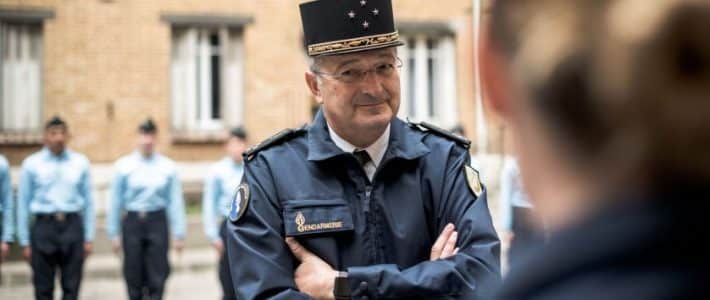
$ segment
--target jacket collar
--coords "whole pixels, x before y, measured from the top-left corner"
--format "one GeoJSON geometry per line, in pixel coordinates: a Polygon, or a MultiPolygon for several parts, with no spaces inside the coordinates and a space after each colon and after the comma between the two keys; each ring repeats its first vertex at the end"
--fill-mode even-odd
{"type": "MultiPolygon", "coordinates": [[[[395,117],[390,124],[390,130],[389,145],[382,160],[382,162],[392,159],[399,158],[407,160],[413,160],[430,152],[429,148],[421,141],[422,135],[412,130],[407,129],[407,124],[395,117]]],[[[327,123],[323,114],[322,109],[320,109],[308,129],[308,154],[307,159],[310,161],[324,161],[347,153],[336,146],[329,134],[327,123]]]]}

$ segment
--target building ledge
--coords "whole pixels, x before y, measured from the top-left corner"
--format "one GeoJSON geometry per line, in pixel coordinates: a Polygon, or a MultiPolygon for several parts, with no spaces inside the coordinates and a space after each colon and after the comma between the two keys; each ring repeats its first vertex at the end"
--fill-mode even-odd
{"type": "Polygon", "coordinates": [[[19,22],[36,23],[41,22],[47,19],[52,19],[55,15],[53,10],[45,9],[14,9],[6,7],[0,7],[0,20],[4,21],[19,22]]]}
{"type": "Polygon", "coordinates": [[[253,16],[243,15],[230,15],[208,14],[190,14],[168,13],[162,13],[160,19],[164,22],[171,24],[173,26],[224,26],[230,28],[241,28],[253,22],[254,20],[253,16]]]}
{"type": "Polygon", "coordinates": [[[32,146],[41,145],[43,141],[43,135],[39,132],[0,132],[0,144],[4,145],[17,146],[32,146]]]}
{"type": "Polygon", "coordinates": [[[221,132],[173,132],[171,140],[173,144],[220,144],[225,142],[228,137],[226,133],[219,131],[221,132]]]}

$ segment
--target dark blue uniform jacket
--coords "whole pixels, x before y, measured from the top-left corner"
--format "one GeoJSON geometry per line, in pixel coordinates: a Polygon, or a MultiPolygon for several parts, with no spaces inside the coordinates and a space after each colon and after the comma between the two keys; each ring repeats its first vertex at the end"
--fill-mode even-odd
{"type": "Polygon", "coordinates": [[[338,148],[330,138],[324,116],[319,112],[312,124],[271,143],[256,153],[249,153],[243,182],[249,187],[249,201],[242,216],[228,227],[227,249],[235,288],[240,299],[270,298],[285,299],[308,299],[298,291],[293,278],[298,262],[292,255],[284,241],[285,237],[294,236],[302,245],[327,262],[336,270],[347,271],[353,298],[360,299],[424,298],[452,298],[469,299],[490,297],[500,280],[499,253],[499,240],[494,230],[487,204],[485,187],[477,196],[467,181],[465,169],[469,162],[468,146],[437,132],[421,129],[397,119],[392,121],[388,148],[371,183],[353,155],[338,148]],[[460,253],[445,260],[429,261],[431,246],[449,221],[457,227],[460,253]]]}

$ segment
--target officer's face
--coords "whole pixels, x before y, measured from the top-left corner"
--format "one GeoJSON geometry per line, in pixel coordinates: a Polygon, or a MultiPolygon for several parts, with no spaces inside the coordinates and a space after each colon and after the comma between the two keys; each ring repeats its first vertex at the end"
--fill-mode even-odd
{"type": "Polygon", "coordinates": [[[44,138],[45,144],[49,149],[52,152],[56,154],[63,152],[69,139],[69,134],[67,128],[64,126],[52,126],[45,130],[44,138]]]}
{"type": "Polygon", "coordinates": [[[155,146],[157,138],[155,134],[145,133],[139,133],[138,138],[137,145],[138,149],[143,155],[148,156],[154,153],[155,149],[155,146]]]}
{"type": "Polygon", "coordinates": [[[394,48],[383,49],[350,54],[338,55],[321,58],[317,72],[313,73],[307,73],[306,78],[317,101],[322,104],[325,117],[330,125],[342,131],[352,130],[354,132],[380,130],[385,127],[398,112],[400,101],[400,84],[397,66],[398,62],[394,48]],[[364,76],[352,76],[352,74],[364,74],[364,76]]]}

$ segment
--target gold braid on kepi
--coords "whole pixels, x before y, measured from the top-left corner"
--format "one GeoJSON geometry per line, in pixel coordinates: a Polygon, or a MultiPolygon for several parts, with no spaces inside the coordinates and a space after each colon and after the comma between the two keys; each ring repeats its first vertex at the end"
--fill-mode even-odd
{"type": "Polygon", "coordinates": [[[303,3],[299,6],[303,28],[305,45],[309,56],[333,55],[372,50],[403,45],[395,26],[391,0],[318,0],[303,3]]]}

